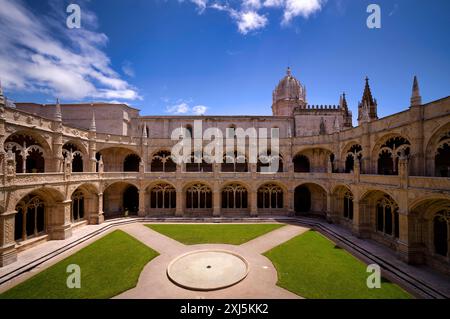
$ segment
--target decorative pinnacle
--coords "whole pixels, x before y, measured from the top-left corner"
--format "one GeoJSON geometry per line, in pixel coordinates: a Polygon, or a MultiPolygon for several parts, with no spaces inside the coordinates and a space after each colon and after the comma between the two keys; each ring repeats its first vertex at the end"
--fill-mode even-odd
{"type": "Polygon", "coordinates": [[[411,106],[415,106],[423,104],[422,103],[422,99],[420,94],[420,90],[418,81],[417,76],[414,76],[412,91],[411,102],[411,106]]]}
{"type": "Polygon", "coordinates": [[[96,131],[96,127],[95,112],[94,106],[95,105],[91,104],[92,110],[92,118],[90,127],[90,131],[94,132],[96,131]]]}
{"type": "Polygon", "coordinates": [[[142,134],[143,138],[148,138],[147,130],[147,126],[146,123],[144,123],[143,130],[142,134]]]}
{"type": "Polygon", "coordinates": [[[62,121],[62,114],[60,102],[59,98],[56,99],[55,112],[54,117],[55,121],[60,121],[58,122],[62,121]]]}
{"type": "Polygon", "coordinates": [[[287,76],[292,76],[291,68],[289,66],[287,69],[287,76]]]}

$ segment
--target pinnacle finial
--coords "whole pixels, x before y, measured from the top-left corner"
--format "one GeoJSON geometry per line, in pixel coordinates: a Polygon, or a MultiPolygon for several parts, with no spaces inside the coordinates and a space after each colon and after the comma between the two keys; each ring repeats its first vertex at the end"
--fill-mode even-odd
{"type": "Polygon", "coordinates": [[[287,76],[291,76],[292,74],[291,68],[289,66],[287,69],[287,76]]]}
{"type": "Polygon", "coordinates": [[[55,112],[54,117],[55,121],[60,121],[58,122],[62,121],[62,114],[60,102],[59,98],[56,99],[55,112]]]}
{"type": "Polygon", "coordinates": [[[417,106],[422,104],[422,99],[420,94],[420,90],[418,81],[417,76],[414,76],[412,91],[411,102],[411,106],[417,106]]]}
{"type": "Polygon", "coordinates": [[[90,127],[90,131],[92,132],[96,132],[96,126],[95,111],[94,106],[95,105],[91,104],[92,110],[92,118],[90,127]]]}
{"type": "Polygon", "coordinates": [[[366,75],[365,82],[365,86],[363,95],[362,99],[362,103],[366,103],[368,105],[374,105],[374,99],[373,99],[369,83],[369,79],[366,75]]]}
{"type": "Polygon", "coordinates": [[[143,138],[148,138],[147,130],[147,126],[146,123],[144,123],[142,135],[143,138]]]}

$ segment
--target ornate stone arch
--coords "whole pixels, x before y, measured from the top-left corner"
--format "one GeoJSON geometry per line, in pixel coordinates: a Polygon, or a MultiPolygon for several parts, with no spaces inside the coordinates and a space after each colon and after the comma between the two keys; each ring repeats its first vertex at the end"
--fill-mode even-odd
{"type": "MultiPolygon", "coordinates": [[[[443,125],[435,130],[427,142],[426,147],[425,155],[426,169],[426,176],[442,176],[443,174],[436,167],[436,158],[439,152],[444,149],[448,150],[450,147],[450,123],[446,123],[448,124],[443,125]]],[[[447,169],[447,176],[450,176],[450,173],[447,169]]],[[[450,162],[450,158],[448,161],[450,162]]]]}

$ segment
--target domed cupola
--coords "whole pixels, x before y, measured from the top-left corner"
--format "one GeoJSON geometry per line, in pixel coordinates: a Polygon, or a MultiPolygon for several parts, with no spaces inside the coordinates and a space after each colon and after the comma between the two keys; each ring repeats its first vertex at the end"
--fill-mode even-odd
{"type": "Polygon", "coordinates": [[[273,111],[273,115],[278,116],[291,116],[293,112],[294,107],[306,107],[306,88],[293,76],[290,68],[288,68],[286,76],[281,80],[276,88],[273,93],[273,103],[272,107],[273,111]]]}

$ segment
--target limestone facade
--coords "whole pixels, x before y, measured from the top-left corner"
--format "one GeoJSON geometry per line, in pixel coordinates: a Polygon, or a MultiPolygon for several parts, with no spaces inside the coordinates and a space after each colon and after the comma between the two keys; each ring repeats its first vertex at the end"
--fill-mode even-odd
{"type": "Polygon", "coordinates": [[[336,106],[310,106],[306,100],[306,89],[289,71],[274,91],[272,111],[274,116],[140,116],[139,111],[126,105],[114,104],[100,104],[42,105],[18,102],[14,108],[6,106],[5,99],[0,90],[0,267],[16,261],[18,252],[46,240],[57,240],[69,237],[75,227],[103,222],[105,218],[128,215],[151,216],[214,216],[218,217],[245,216],[292,216],[315,215],[346,227],[359,237],[374,240],[397,252],[399,257],[407,263],[426,264],[446,274],[450,272],[450,97],[423,104],[420,97],[418,81],[414,80],[410,106],[404,111],[378,120],[376,100],[371,95],[368,79],[358,111],[358,126],[354,127],[344,94],[336,106]],[[203,128],[278,128],[280,141],[279,173],[268,175],[259,173],[261,165],[253,163],[219,164],[204,163],[176,165],[171,159],[171,149],[178,141],[170,140],[173,130],[180,127],[189,128],[196,120],[202,120],[203,128]]]}

